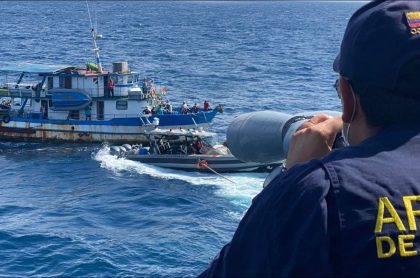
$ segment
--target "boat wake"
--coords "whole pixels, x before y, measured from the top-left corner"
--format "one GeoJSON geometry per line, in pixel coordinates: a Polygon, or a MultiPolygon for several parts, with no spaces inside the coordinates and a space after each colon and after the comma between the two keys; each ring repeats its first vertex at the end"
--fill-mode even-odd
{"type": "Polygon", "coordinates": [[[250,206],[249,205],[253,197],[261,191],[263,182],[268,173],[223,173],[223,176],[236,183],[232,183],[223,178],[211,173],[193,172],[189,172],[164,168],[145,164],[140,162],[118,157],[110,153],[110,147],[106,144],[100,149],[93,153],[93,159],[100,162],[101,167],[113,172],[116,175],[120,176],[127,172],[136,173],[140,175],[148,175],[157,179],[176,180],[180,180],[198,186],[216,186],[218,195],[229,198],[234,204],[250,206]]]}

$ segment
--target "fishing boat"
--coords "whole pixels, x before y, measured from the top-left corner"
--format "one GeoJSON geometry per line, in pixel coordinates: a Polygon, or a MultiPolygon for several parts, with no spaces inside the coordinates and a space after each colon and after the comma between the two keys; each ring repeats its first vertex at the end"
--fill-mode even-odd
{"type": "Polygon", "coordinates": [[[107,70],[102,67],[97,41],[103,37],[96,32],[91,19],[91,31],[96,63],[88,63],[84,66],[37,65],[30,64],[3,66],[0,70],[9,77],[14,75],[16,81],[10,83],[8,77],[2,86],[0,83],[0,95],[7,97],[7,103],[2,104],[8,106],[0,112],[0,139],[9,139],[41,141],[122,142],[143,142],[148,139],[143,135],[146,130],[153,128],[156,124],[165,128],[207,128],[218,112],[223,111],[220,105],[214,109],[204,108],[191,112],[187,110],[181,111],[175,108],[166,98],[168,87],[163,84],[159,84],[151,78],[142,78],[137,72],[131,71],[128,62],[120,61],[112,63],[112,70],[107,70]]]}
{"type": "Polygon", "coordinates": [[[156,166],[181,170],[212,172],[229,172],[252,171],[270,171],[275,167],[281,164],[281,162],[268,164],[241,161],[232,155],[227,147],[222,144],[217,144],[216,134],[199,129],[185,130],[187,129],[175,129],[177,130],[156,128],[145,132],[145,136],[148,138],[149,144],[145,145],[141,144],[125,144],[121,146],[111,146],[111,153],[120,157],[156,166]]]}

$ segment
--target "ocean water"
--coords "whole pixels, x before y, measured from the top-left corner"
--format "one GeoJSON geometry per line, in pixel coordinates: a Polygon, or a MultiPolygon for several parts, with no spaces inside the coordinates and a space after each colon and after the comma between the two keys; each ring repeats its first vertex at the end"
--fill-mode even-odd
{"type": "MultiPolygon", "coordinates": [[[[215,175],[162,169],[111,156],[107,145],[47,144],[0,142],[0,276],[128,276],[151,277],[188,277],[198,275],[229,240],[254,197],[261,189],[266,173],[226,174],[237,183],[232,184],[215,175]]],[[[213,105],[223,103],[226,111],[217,117],[211,127],[223,139],[229,122],[240,113],[269,109],[289,113],[315,110],[340,110],[340,103],[332,86],[337,76],[332,70],[332,63],[339,50],[340,41],[349,17],[363,3],[357,2],[242,2],[204,1],[192,2],[90,1],[100,31],[105,37],[100,43],[104,67],[110,68],[112,61],[127,60],[132,69],[168,84],[170,100],[174,103],[185,101],[202,103],[207,98],[213,105]]],[[[82,65],[94,59],[85,1],[0,1],[0,54],[0,67],[15,64],[37,64],[82,65]]]]}

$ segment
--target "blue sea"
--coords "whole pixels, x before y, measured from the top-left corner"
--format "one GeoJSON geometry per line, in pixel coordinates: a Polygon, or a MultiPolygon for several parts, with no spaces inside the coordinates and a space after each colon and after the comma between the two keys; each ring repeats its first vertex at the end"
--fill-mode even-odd
{"type": "MultiPolygon", "coordinates": [[[[237,183],[233,184],[215,175],[162,169],[111,156],[107,145],[48,144],[0,142],[0,276],[73,276],[193,277],[201,273],[216,254],[231,238],[240,220],[250,205],[253,197],[261,191],[266,173],[226,174],[237,183]]],[[[105,37],[100,43],[101,55],[105,68],[110,68],[113,61],[127,60],[132,69],[168,84],[170,101],[175,104],[185,100],[202,103],[206,98],[214,105],[222,103],[226,110],[217,116],[210,129],[223,141],[229,121],[242,113],[263,110],[275,110],[291,114],[311,110],[340,110],[340,103],[332,86],[337,76],[332,70],[332,63],[337,53],[349,17],[363,3],[359,2],[264,2],[200,1],[194,2],[88,1],[100,31],[105,37]]],[[[87,9],[85,1],[0,1],[0,66],[34,64],[83,65],[94,60],[87,9]]]]}

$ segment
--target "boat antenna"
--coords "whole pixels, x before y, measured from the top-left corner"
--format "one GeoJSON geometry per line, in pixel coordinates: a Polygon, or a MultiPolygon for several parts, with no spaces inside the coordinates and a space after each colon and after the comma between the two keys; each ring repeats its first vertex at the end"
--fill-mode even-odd
{"type": "Polygon", "coordinates": [[[99,32],[98,25],[97,14],[97,10],[98,9],[94,8],[94,20],[95,24],[94,27],[95,25],[95,29],[98,33],[99,32]]]}
{"type": "Polygon", "coordinates": [[[96,57],[98,68],[99,73],[102,73],[102,66],[99,53],[99,48],[97,44],[97,39],[102,37],[102,36],[97,34],[94,27],[88,3],[88,1],[86,0],[86,2],[89,18],[91,30],[91,33],[93,41],[93,46],[94,46],[93,50],[96,56],[96,57]]]}

